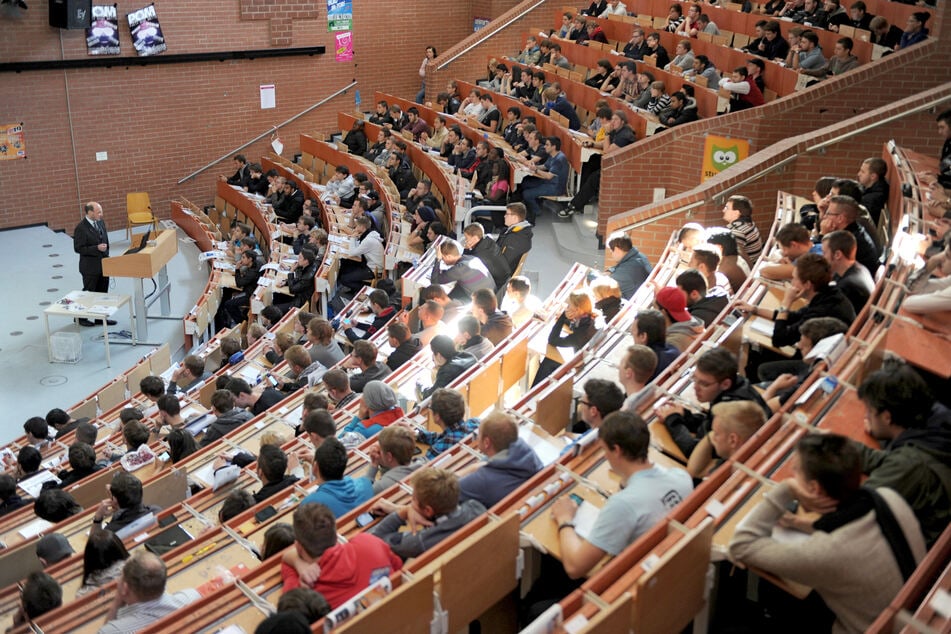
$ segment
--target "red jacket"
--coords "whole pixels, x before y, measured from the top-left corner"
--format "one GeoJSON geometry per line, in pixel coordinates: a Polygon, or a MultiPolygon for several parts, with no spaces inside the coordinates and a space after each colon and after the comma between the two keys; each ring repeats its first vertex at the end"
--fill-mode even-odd
{"type": "MultiPolygon", "coordinates": [[[[336,545],[324,551],[317,563],[320,567],[320,576],[312,588],[323,595],[333,609],[335,609],[379,579],[401,569],[403,561],[392,552],[387,544],[375,536],[365,533],[360,533],[351,538],[349,542],[336,545]]],[[[301,586],[301,581],[295,569],[287,564],[282,564],[281,572],[284,592],[301,586]]]]}
{"type": "Polygon", "coordinates": [[[748,103],[752,106],[760,106],[765,104],[765,99],[763,94],[760,90],[753,78],[748,77],[744,80],[750,85],[750,90],[748,94],[744,95],[740,94],[739,99],[748,103]]]}

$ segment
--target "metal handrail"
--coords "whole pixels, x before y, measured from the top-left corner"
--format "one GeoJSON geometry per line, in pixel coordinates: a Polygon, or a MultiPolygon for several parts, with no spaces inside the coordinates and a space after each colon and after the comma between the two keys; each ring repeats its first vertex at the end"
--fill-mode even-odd
{"type": "Polygon", "coordinates": [[[236,153],[289,124],[301,117],[309,113],[313,110],[357,85],[358,81],[354,80],[349,84],[302,111],[254,138],[240,146],[236,147],[192,173],[176,182],[179,185],[193,178],[218,163],[226,159],[231,157],[236,153]]]}
{"type": "MultiPolygon", "coordinates": [[[[521,12],[490,32],[488,32],[481,36],[474,42],[438,65],[435,70],[442,70],[449,64],[468,52],[485,41],[503,30],[521,18],[527,13],[544,4],[547,0],[539,0],[527,9],[521,12]]],[[[486,28],[481,31],[487,31],[490,29],[486,28]]]]}

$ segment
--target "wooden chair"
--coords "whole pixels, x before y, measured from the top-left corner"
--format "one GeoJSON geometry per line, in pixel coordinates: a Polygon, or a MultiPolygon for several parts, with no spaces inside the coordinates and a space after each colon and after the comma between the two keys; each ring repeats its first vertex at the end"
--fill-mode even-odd
{"type": "Polygon", "coordinates": [[[131,240],[131,234],[133,226],[151,225],[153,232],[157,227],[157,218],[153,215],[148,192],[132,192],[127,194],[127,238],[131,240]]]}

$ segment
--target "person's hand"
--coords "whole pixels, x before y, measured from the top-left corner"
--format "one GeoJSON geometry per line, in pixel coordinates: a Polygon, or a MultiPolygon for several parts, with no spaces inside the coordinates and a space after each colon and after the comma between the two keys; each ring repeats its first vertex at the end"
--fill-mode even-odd
{"type": "Polygon", "coordinates": [[[563,495],[556,500],[552,505],[550,514],[555,523],[559,525],[572,520],[577,512],[578,506],[574,500],[569,495],[563,495]]]}
{"type": "Polygon", "coordinates": [[[779,376],[774,380],[773,384],[777,390],[784,390],[794,386],[798,383],[798,378],[795,374],[785,373],[779,376]]]}
{"type": "Polygon", "coordinates": [[[371,463],[374,467],[378,467],[381,456],[381,449],[378,442],[367,449],[367,454],[370,459],[371,463]]]}
{"type": "Polygon", "coordinates": [[[94,520],[102,521],[106,517],[111,515],[116,511],[115,505],[111,498],[101,501],[94,514],[94,520]]]}
{"type": "Polygon", "coordinates": [[[789,284],[785,291],[781,305],[789,308],[793,302],[794,302],[802,296],[802,289],[789,284]]]}
{"type": "Polygon", "coordinates": [[[319,565],[315,562],[310,563],[300,562],[296,567],[298,575],[302,584],[309,586],[313,586],[319,578],[321,570],[319,565]]]}
{"type": "Polygon", "coordinates": [[[813,520],[797,514],[787,512],[779,518],[778,524],[783,527],[810,534],[814,531],[813,520]]]}
{"type": "Polygon", "coordinates": [[[802,488],[794,478],[788,478],[785,482],[787,483],[796,499],[797,499],[804,510],[821,514],[825,514],[835,510],[838,504],[836,500],[833,499],[823,492],[812,494],[802,488]]]}
{"type": "Polygon", "coordinates": [[[217,470],[228,465],[230,461],[228,457],[224,454],[219,454],[215,459],[213,463],[213,469],[217,470]]]}
{"type": "Polygon", "coordinates": [[[401,507],[385,499],[380,499],[370,507],[369,512],[374,515],[382,516],[396,511],[401,507]]]}
{"type": "Polygon", "coordinates": [[[737,309],[744,313],[751,314],[756,314],[757,307],[747,302],[743,301],[740,301],[735,304],[736,309],[737,309]]]}
{"type": "Polygon", "coordinates": [[[682,415],[684,412],[684,407],[671,403],[667,403],[655,409],[659,418],[663,420],[674,414],[682,415]]]}
{"type": "Polygon", "coordinates": [[[417,533],[426,528],[433,526],[434,522],[421,514],[412,505],[408,505],[405,507],[405,516],[403,513],[404,520],[412,533],[417,533]]]}
{"type": "Polygon", "coordinates": [[[108,249],[108,245],[104,243],[101,243],[97,245],[97,247],[100,252],[104,252],[108,249]]]}

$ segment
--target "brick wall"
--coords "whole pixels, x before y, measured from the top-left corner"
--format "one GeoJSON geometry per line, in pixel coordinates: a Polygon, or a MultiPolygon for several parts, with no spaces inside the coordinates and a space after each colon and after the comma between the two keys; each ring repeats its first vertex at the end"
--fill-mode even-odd
{"type": "MultiPolygon", "coordinates": [[[[381,3],[354,3],[355,62],[334,63],[332,39],[326,29],[326,3],[319,0],[256,0],[175,2],[158,0],[154,4],[168,43],[168,54],[323,45],[328,50],[324,56],[76,70],[0,74],[0,118],[3,123],[22,121],[25,125],[28,160],[0,162],[0,229],[44,222],[54,228],[71,230],[78,220],[81,201],[102,201],[110,227],[124,226],[125,192],[149,191],[156,213],[167,217],[169,200],[182,195],[198,203],[211,202],[214,176],[231,171],[230,159],[180,186],[178,180],[356,80],[365,104],[378,89],[412,98],[420,86],[417,71],[426,45],[431,44],[441,51],[471,33],[473,11],[502,10],[497,0],[465,0],[441,4],[435,21],[432,2],[406,0],[390,11],[380,11],[381,3]],[[262,111],[259,106],[259,84],[276,84],[277,108],[262,111]],[[109,152],[107,162],[95,162],[97,151],[109,152]]],[[[45,4],[36,2],[15,22],[0,20],[0,59],[5,62],[86,58],[84,32],[49,28],[45,4]]],[[[351,90],[281,130],[286,157],[296,152],[300,132],[328,133],[335,128],[337,111],[353,109],[355,93],[351,90]]],[[[123,57],[133,53],[124,14],[134,7],[120,4],[120,38],[123,57]]],[[[242,151],[253,159],[268,151],[266,139],[242,151]]]]}
{"type": "Polygon", "coordinates": [[[936,155],[940,150],[940,141],[935,137],[934,116],[935,108],[908,114],[913,109],[936,103],[938,112],[951,107],[951,82],[854,117],[848,120],[774,143],[745,161],[698,186],[653,205],[646,205],[609,219],[605,227],[608,232],[641,222],[649,223],[632,231],[635,244],[651,258],[658,257],[671,232],[692,219],[709,226],[722,223],[720,212],[726,193],[743,193],[754,201],[754,217],[763,232],[769,229],[778,189],[809,197],[815,180],[821,176],[833,175],[853,178],[863,158],[881,155],[883,143],[890,139],[915,150],[936,155]],[[822,150],[809,150],[813,145],[836,141],[822,150]],[[684,213],[671,213],[695,204],[699,205],[684,213]],[[860,130],[854,135],[837,142],[838,137],[860,130]],[[752,182],[737,189],[737,185],[754,177],[752,182]]]}

